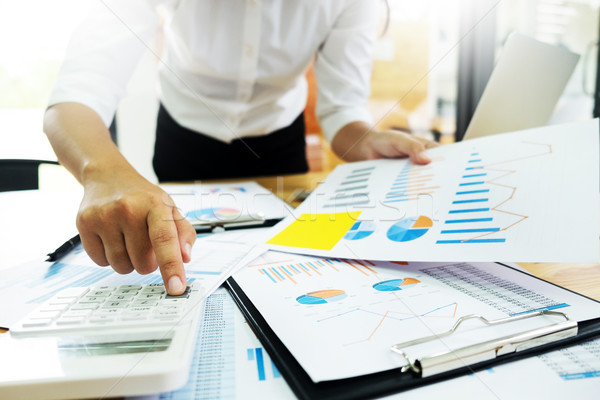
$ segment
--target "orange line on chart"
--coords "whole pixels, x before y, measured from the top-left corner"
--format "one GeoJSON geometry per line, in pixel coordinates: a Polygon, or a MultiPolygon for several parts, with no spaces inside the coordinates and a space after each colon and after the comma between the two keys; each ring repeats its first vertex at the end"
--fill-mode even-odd
{"type": "Polygon", "coordinates": [[[451,316],[440,316],[420,315],[413,313],[406,313],[391,311],[390,310],[386,311],[377,325],[366,339],[361,340],[345,344],[344,346],[347,346],[361,343],[366,342],[372,339],[372,338],[379,329],[383,323],[390,314],[396,314],[416,317],[429,318],[455,318],[457,312],[458,304],[456,303],[453,311],[451,316]]]}
{"type": "Polygon", "coordinates": [[[276,278],[277,279],[281,282],[284,280],[279,276],[279,273],[278,275],[273,267],[270,267],[271,271],[276,278]]]}
{"type": "Polygon", "coordinates": [[[348,261],[346,260],[341,260],[357,270],[363,274],[368,276],[368,274],[367,273],[363,271],[359,268],[348,261]]]}
{"type": "MultiPolygon", "coordinates": [[[[467,239],[463,240],[463,242],[480,238],[498,233],[507,230],[529,218],[529,216],[499,209],[504,204],[513,199],[514,196],[517,190],[517,187],[507,185],[495,182],[495,181],[518,172],[515,170],[508,170],[489,168],[487,164],[481,168],[488,171],[495,171],[506,172],[506,173],[488,181],[486,183],[507,188],[512,189],[511,195],[500,203],[491,208],[491,210],[519,217],[519,220],[503,228],[498,231],[486,233],[467,239]]],[[[525,159],[534,158],[551,154],[553,153],[552,149],[552,145],[532,142],[522,142],[525,143],[543,146],[548,146],[548,152],[513,159],[505,161],[489,164],[489,166],[502,164],[525,159]]]]}
{"type": "Polygon", "coordinates": [[[322,274],[316,269],[309,264],[307,262],[306,266],[307,264],[309,268],[310,267],[313,271],[317,273],[317,274],[322,276],[322,274]]]}
{"type": "MultiPolygon", "coordinates": [[[[434,190],[439,188],[439,186],[433,186],[431,187],[425,187],[410,189],[404,191],[403,193],[420,192],[418,191],[429,190],[434,190]]],[[[430,191],[429,193],[431,193],[430,191]]]]}
{"type": "Polygon", "coordinates": [[[339,272],[339,269],[335,267],[332,263],[326,262],[325,263],[325,264],[332,268],[337,272],[339,272]]]}
{"type": "Polygon", "coordinates": [[[298,284],[297,283],[283,268],[279,267],[279,269],[282,273],[286,275],[288,279],[290,279],[294,284],[298,284]]]}
{"type": "Polygon", "coordinates": [[[377,272],[361,262],[362,261],[356,260],[352,260],[355,262],[372,272],[373,274],[377,274],[377,272]]]}
{"type": "Polygon", "coordinates": [[[299,263],[297,264],[296,265],[296,266],[303,270],[308,276],[312,276],[309,271],[305,270],[299,263]]]}

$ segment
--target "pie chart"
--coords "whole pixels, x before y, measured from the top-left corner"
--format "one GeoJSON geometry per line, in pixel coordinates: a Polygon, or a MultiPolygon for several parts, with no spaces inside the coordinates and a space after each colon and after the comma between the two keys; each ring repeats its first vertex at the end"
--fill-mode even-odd
{"type": "Polygon", "coordinates": [[[371,221],[357,221],[349,230],[344,237],[344,239],[351,240],[359,240],[367,237],[371,235],[375,230],[375,223],[371,221]]]}
{"type": "Polygon", "coordinates": [[[240,216],[241,211],[233,208],[218,207],[216,208],[206,208],[190,211],[186,213],[185,217],[190,220],[195,220],[213,222],[223,221],[234,220],[240,216]]]}
{"type": "Polygon", "coordinates": [[[391,240],[397,242],[405,242],[417,239],[425,234],[433,225],[432,221],[430,218],[423,216],[415,217],[404,219],[392,225],[387,232],[387,237],[391,240]]]}
{"type": "Polygon", "coordinates": [[[321,304],[325,304],[345,299],[347,296],[346,292],[342,290],[332,289],[328,289],[326,290],[322,290],[310,292],[296,298],[296,301],[301,304],[308,305],[321,304]]]}
{"type": "Polygon", "coordinates": [[[382,291],[386,292],[402,290],[412,287],[421,282],[414,278],[405,278],[403,279],[395,279],[379,282],[373,285],[373,288],[378,291],[382,291]]]}

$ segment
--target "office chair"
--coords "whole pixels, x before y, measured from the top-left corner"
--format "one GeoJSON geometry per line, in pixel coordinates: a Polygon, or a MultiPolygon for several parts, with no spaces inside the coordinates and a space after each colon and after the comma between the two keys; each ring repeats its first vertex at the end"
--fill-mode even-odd
{"type": "Polygon", "coordinates": [[[39,171],[40,165],[59,165],[57,161],[24,159],[0,159],[0,192],[7,191],[26,190],[39,189],[39,171]]]}

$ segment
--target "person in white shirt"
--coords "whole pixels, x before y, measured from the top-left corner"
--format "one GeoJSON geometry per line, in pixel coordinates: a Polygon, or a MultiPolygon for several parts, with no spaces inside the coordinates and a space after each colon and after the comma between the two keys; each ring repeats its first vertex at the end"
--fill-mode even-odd
{"type": "Polygon", "coordinates": [[[372,50],[378,9],[372,0],[283,1],[261,0],[153,0],[105,0],[74,33],[44,118],[44,129],[61,163],[67,167],[84,187],[84,195],[77,217],[77,226],[86,252],[99,265],[110,265],[119,273],[137,272],[146,274],[159,267],[169,294],[180,294],[185,288],[184,262],[189,262],[196,235],[194,229],[179,213],[166,193],[140,175],[125,159],[111,140],[108,129],[129,78],[143,52],[148,50],[159,26],[158,5],[163,16],[164,52],[159,63],[159,94],[161,105],[158,120],[154,165],[159,180],[186,180],[236,176],[302,172],[307,170],[302,113],[307,99],[307,84],[303,74],[313,61],[318,87],[317,116],[325,136],[335,153],[347,161],[409,156],[413,162],[424,164],[430,161],[424,151],[435,144],[400,132],[374,130],[367,108],[372,50]]]}

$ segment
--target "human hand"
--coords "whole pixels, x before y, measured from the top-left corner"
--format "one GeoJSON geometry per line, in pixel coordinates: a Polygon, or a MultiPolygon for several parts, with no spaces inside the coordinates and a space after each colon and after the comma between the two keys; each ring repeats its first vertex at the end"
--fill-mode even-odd
{"type": "Polygon", "coordinates": [[[336,154],[346,161],[356,161],[383,158],[396,158],[408,156],[415,164],[428,164],[431,160],[425,151],[430,148],[436,147],[439,145],[432,141],[414,136],[404,132],[394,130],[376,131],[364,122],[358,121],[347,124],[337,132],[331,143],[332,148],[336,154]]]}
{"type": "Polygon", "coordinates": [[[77,215],[77,225],[84,248],[93,261],[102,266],[110,266],[120,274],[130,273],[134,270],[141,274],[148,274],[159,268],[167,291],[171,295],[181,294],[185,290],[186,282],[183,262],[191,261],[191,249],[196,239],[195,229],[180,213],[167,193],[135,173],[118,173],[109,177],[105,176],[84,182],[84,196],[77,215]]]}
{"type": "Polygon", "coordinates": [[[393,130],[386,130],[384,131],[375,132],[366,139],[363,145],[366,159],[389,158],[410,157],[411,161],[417,164],[427,164],[432,161],[425,151],[430,148],[437,147],[437,143],[426,139],[411,135],[405,132],[393,130]]]}

